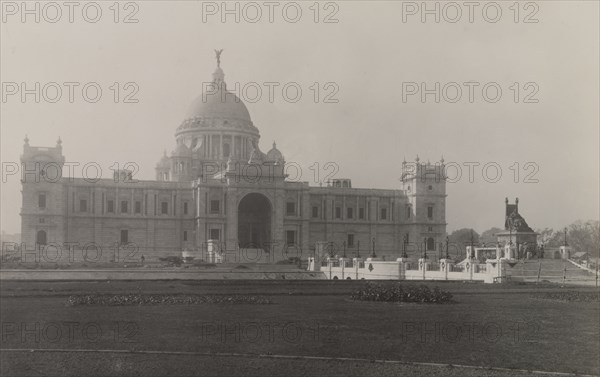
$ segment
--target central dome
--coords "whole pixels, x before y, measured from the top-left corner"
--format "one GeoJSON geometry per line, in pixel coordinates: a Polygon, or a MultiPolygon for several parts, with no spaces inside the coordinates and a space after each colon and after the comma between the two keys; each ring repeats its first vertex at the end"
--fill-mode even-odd
{"type": "Polygon", "coordinates": [[[203,118],[217,118],[235,120],[251,123],[250,115],[246,107],[239,97],[227,90],[224,80],[224,73],[219,66],[213,74],[213,82],[205,88],[207,90],[193,101],[186,115],[186,119],[203,118]]]}
{"type": "Polygon", "coordinates": [[[203,83],[202,92],[191,104],[183,121],[175,131],[175,136],[178,148],[173,152],[173,156],[191,156],[207,161],[216,161],[224,163],[230,159],[239,160],[247,160],[253,150],[258,149],[260,134],[258,128],[254,126],[247,108],[240,98],[228,90],[224,79],[225,75],[219,64],[219,54],[217,54],[217,67],[212,76],[212,81],[203,83]]]}
{"type": "Polygon", "coordinates": [[[185,118],[187,119],[202,118],[217,118],[241,120],[247,122],[251,122],[250,114],[242,101],[233,93],[219,90],[216,94],[204,94],[195,99],[190,106],[185,118]]]}

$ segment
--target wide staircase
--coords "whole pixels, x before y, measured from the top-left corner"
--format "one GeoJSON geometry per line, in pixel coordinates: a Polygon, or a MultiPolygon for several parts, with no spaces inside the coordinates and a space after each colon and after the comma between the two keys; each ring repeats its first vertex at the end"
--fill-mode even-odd
{"type": "Polygon", "coordinates": [[[511,281],[538,282],[547,282],[573,284],[581,284],[585,285],[596,284],[596,274],[579,268],[568,261],[557,259],[533,259],[531,260],[522,260],[518,262],[513,266],[507,266],[507,274],[511,281]]]}

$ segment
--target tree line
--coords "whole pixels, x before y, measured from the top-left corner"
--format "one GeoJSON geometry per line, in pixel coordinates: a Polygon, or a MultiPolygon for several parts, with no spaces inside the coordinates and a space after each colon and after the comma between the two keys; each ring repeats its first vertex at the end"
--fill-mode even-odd
{"type": "MultiPolygon", "coordinates": [[[[534,229],[538,234],[538,244],[542,245],[546,248],[557,248],[564,245],[565,235],[566,228],[567,243],[577,252],[579,251],[588,252],[591,256],[598,257],[600,253],[600,222],[596,220],[578,220],[561,229],[546,228],[542,229],[534,229]]],[[[449,242],[460,245],[469,246],[472,241],[475,246],[484,244],[487,245],[495,245],[497,241],[495,234],[506,231],[503,228],[493,227],[484,231],[480,234],[472,228],[464,228],[456,230],[448,235],[449,242]]]]}

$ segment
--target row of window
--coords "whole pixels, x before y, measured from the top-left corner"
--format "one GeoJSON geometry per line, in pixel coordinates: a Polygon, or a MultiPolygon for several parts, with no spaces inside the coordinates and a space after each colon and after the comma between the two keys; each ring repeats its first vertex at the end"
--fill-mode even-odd
{"type": "MultiPolygon", "coordinates": [[[[380,208],[379,220],[388,220],[388,208],[380,208]]],[[[346,219],[354,219],[354,208],[348,207],[346,210],[346,219]]],[[[428,219],[433,219],[434,213],[434,206],[427,206],[427,215],[428,219]]],[[[319,206],[312,206],[312,218],[319,218],[319,206]]],[[[339,207],[335,207],[335,219],[342,219],[342,208],[338,206],[339,207]]],[[[358,220],[365,220],[365,212],[364,208],[360,207],[358,213],[358,220]]],[[[411,218],[412,209],[412,205],[406,205],[406,218],[409,219],[411,218]]],[[[296,213],[290,208],[295,208],[295,203],[288,203],[288,208],[287,215],[292,215],[296,213]],[[294,205],[293,207],[289,205],[294,205]]]]}
{"type": "MultiPolygon", "coordinates": [[[[433,190],[433,186],[432,185],[428,185],[428,191],[432,191],[433,190]]],[[[411,190],[411,186],[409,186],[411,185],[407,186],[407,191],[410,192],[411,190]]]]}
{"type": "MultiPolygon", "coordinates": [[[[219,214],[221,211],[220,200],[210,200],[209,214],[219,214]]],[[[286,206],[286,215],[294,217],[297,213],[296,202],[288,202],[286,206]]],[[[47,202],[46,199],[46,194],[42,193],[38,195],[38,207],[45,210],[47,202]]],[[[88,212],[88,203],[87,199],[80,199],[79,208],[79,212],[88,212]]],[[[129,213],[129,202],[125,200],[120,202],[120,213],[129,213]]],[[[160,214],[167,215],[168,211],[169,203],[165,201],[160,203],[160,214]]],[[[115,213],[115,201],[109,199],[107,202],[107,213],[115,213]]],[[[142,201],[134,201],[134,214],[141,214],[142,210],[142,201]]],[[[388,208],[380,208],[379,220],[388,220],[388,208]]],[[[346,210],[346,219],[354,219],[354,208],[348,207],[346,210]]],[[[336,205],[335,210],[335,219],[342,219],[342,207],[336,205]]],[[[427,215],[428,219],[433,219],[434,213],[434,206],[427,206],[427,215]]],[[[365,208],[361,207],[358,210],[358,220],[365,220],[365,208]]],[[[319,218],[319,206],[312,206],[312,218],[319,218]]],[[[412,208],[411,205],[406,205],[406,218],[411,219],[412,208]]],[[[183,202],[183,214],[188,215],[188,202],[183,202]]]]}
{"type": "MultiPolygon", "coordinates": [[[[47,205],[46,193],[40,193],[38,196],[38,207],[41,209],[46,209],[47,205]]],[[[106,201],[106,213],[116,213],[116,204],[114,200],[110,199],[106,201]]],[[[120,213],[130,213],[129,201],[123,199],[119,204],[120,213]]],[[[79,212],[88,212],[88,199],[79,199],[79,212]]],[[[169,203],[163,200],[160,204],[160,214],[165,215],[169,214],[169,203]]],[[[134,214],[142,214],[142,200],[137,201],[134,201],[133,210],[134,214]]],[[[189,213],[189,204],[186,200],[182,205],[183,214],[186,215],[189,213]]],[[[217,203],[216,210],[219,211],[218,200],[217,203]]]]}
{"type": "MultiPolygon", "coordinates": [[[[295,202],[288,202],[286,208],[286,215],[290,216],[294,216],[297,214],[295,202]]],[[[380,208],[379,220],[388,220],[388,207],[380,208]]],[[[350,207],[346,207],[346,219],[355,219],[355,213],[354,208],[350,207]]],[[[312,206],[312,218],[320,218],[320,206],[312,206]]],[[[336,219],[342,219],[342,207],[336,206],[334,210],[334,214],[336,219]]],[[[358,211],[358,220],[365,220],[365,208],[359,206],[358,211]]]]}
{"type": "MultiPolygon", "coordinates": [[[[220,214],[220,200],[210,200],[210,214],[220,214]]],[[[38,196],[38,207],[41,209],[45,209],[47,205],[46,193],[40,193],[38,196]]],[[[106,213],[114,213],[116,212],[114,200],[110,199],[106,201],[106,213]]],[[[88,212],[88,199],[80,199],[79,204],[79,212],[88,212]]],[[[120,202],[120,213],[129,213],[129,201],[124,200],[120,202]]],[[[168,214],[169,204],[166,200],[160,203],[160,214],[164,215],[168,214]]],[[[135,201],[133,211],[134,214],[142,214],[142,201],[135,201]]],[[[183,202],[183,214],[186,215],[189,213],[189,202],[183,202]]]]}
{"type": "MultiPolygon", "coordinates": [[[[121,244],[125,244],[129,243],[129,230],[125,229],[122,229],[120,232],[120,242],[121,244]]],[[[188,241],[188,231],[183,231],[183,240],[184,242],[188,241]]]]}
{"type": "MultiPolygon", "coordinates": [[[[379,220],[388,220],[388,208],[381,208],[379,215],[379,220]]],[[[355,215],[354,207],[347,207],[346,210],[346,219],[354,219],[355,215]]],[[[337,206],[334,210],[336,219],[342,219],[342,207],[337,206]]],[[[365,209],[361,206],[358,210],[358,220],[365,220],[365,209]]],[[[319,206],[312,206],[312,218],[319,218],[319,206]]]]}
{"type": "MultiPolygon", "coordinates": [[[[160,201],[159,213],[162,215],[169,215],[169,202],[165,201],[160,201]]],[[[106,201],[106,213],[115,213],[115,201],[110,199],[106,201]]],[[[120,213],[129,213],[129,201],[123,199],[120,203],[120,213]]],[[[142,201],[134,201],[133,212],[135,214],[142,214],[142,201]]],[[[87,212],[87,199],[81,199],[79,212],[87,212]]],[[[189,202],[183,202],[182,211],[183,209],[183,215],[188,215],[189,211],[189,202]]]]}

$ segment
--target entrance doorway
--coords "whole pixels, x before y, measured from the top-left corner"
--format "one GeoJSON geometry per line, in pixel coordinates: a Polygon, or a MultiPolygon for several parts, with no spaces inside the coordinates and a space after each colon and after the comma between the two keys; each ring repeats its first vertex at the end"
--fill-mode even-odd
{"type": "Polygon", "coordinates": [[[269,201],[264,195],[256,193],[252,193],[245,196],[240,202],[238,208],[238,240],[240,248],[260,248],[267,251],[267,243],[271,241],[271,205],[269,201]]]}

